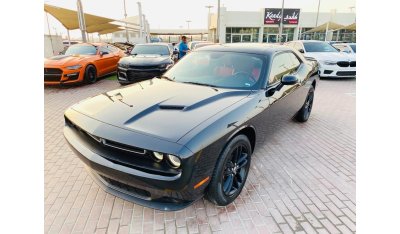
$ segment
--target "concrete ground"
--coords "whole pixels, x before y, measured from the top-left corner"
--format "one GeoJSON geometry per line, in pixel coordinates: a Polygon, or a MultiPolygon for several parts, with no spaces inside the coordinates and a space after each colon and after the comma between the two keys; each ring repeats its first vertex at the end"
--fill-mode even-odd
{"type": "Polygon", "coordinates": [[[69,88],[45,88],[44,94],[45,108],[44,122],[45,128],[45,172],[44,196],[45,208],[45,233],[215,233],[355,233],[356,227],[356,79],[345,80],[321,80],[317,85],[312,115],[307,123],[301,124],[289,121],[268,143],[256,150],[253,156],[250,172],[245,188],[233,204],[226,207],[218,207],[205,200],[201,200],[186,209],[175,212],[163,212],[140,206],[106,193],[97,186],[86,172],[81,161],[72,152],[67,145],[62,133],[64,110],[69,106],[85,98],[120,87],[116,80],[102,80],[92,85],[69,88]]]}

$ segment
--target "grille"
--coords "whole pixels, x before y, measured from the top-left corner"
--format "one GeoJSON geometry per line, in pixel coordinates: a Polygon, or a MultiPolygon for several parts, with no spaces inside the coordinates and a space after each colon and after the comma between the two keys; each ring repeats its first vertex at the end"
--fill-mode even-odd
{"type": "Polygon", "coordinates": [[[128,80],[143,79],[147,79],[155,77],[161,75],[161,72],[157,71],[136,71],[128,70],[127,72],[127,76],[128,80]]]}
{"type": "Polygon", "coordinates": [[[338,76],[354,76],[356,75],[356,71],[339,71],[335,74],[338,76]]]}
{"type": "Polygon", "coordinates": [[[139,196],[142,198],[149,199],[151,198],[151,194],[148,191],[131,186],[112,179],[104,176],[100,175],[102,179],[111,185],[119,190],[125,191],[131,194],[139,196]]]}
{"type": "Polygon", "coordinates": [[[356,61],[352,61],[351,63],[350,61],[350,67],[356,67],[356,61]]]}
{"type": "Polygon", "coordinates": [[[350,63],[347,61],[340,61],[336,63],[338,64],[337,65],[340,67],[348,67],[350,63]]]}
{"type": "Polygon", "coordinates": [[[144,70],[155,69],[159,69],[158,65],[152,66],[142,66],[130,65],[129,68],[136,69],[144,70]]]}
{"type": "Polygon", "coordinates": [[[334,71],[332,70],[324,70],[324,73],[322,74],[330,74],[334,71]]]}
{"type": "Polygon", "coordinates": [[[61,69],[53,68],[44,68],[44,81],[55,82],[60,81],[62,76],[62,71],[61,69]]]}
{"type": "Polygon", "coordinates": [[[44,68],[44,74],[58,74],[58,75],[62,74],[62,70],[57,68],[44,68]]]}

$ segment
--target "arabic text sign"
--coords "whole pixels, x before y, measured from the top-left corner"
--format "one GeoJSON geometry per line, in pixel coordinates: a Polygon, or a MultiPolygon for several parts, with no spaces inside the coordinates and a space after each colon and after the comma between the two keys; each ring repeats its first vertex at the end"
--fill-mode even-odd
{"type": "MultiPolygon", "coordinates": [[[[281,9],[279,8],[265,8],[264,23],[265,24],[279,24],[281,19],[281,9]]],[[[283,14],[284,15],[283,20],[283,24],[288,24],[297,25],[299,20],[300,10],[301,9],[284,9],[283,14]]]]}

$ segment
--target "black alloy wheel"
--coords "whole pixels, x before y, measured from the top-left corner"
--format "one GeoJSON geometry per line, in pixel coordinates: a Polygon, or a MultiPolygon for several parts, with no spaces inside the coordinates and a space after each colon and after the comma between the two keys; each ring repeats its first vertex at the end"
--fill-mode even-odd
{"type": "Polygon", "coordinates": [[[308,120],[311,113],[313,104],[314,96],[314,89],[312,86],[309,91],[304,104],[297,114],[296,117],[296,119],[300,122],[305,122],[308,120]]]}
{"type": "Polygon", "coordinates": [[[96,68],[92,65],[88,65],[85,70],[85,75],[84,77],[85,83],[90,84],[92,84],[96,82],[97,78],[96,72],[96,68]]]}
{"type": "Polygon", "coordinates": [[[227,144],[218,160],[213,173],[210,184],[208,186],[208,190],[206,193],[206,198],[210,201],[218,205],[223,206],[227,205],[234,201],[243,188],[247,178],[250,167],[252,150],[250,142],[245,135],[238,135],[227,144]]]}

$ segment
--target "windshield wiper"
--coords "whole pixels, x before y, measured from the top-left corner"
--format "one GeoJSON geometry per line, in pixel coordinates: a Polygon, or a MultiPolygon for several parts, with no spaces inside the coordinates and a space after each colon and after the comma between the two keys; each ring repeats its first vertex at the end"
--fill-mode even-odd
{"type": "Polygon", "coordinates": [[[184,83],[198,85],[211,87],[212,88],[217,91],[219,90],[215,88],[219,86],[217,86],[213,85],[204,83],[196,82],[181,82],[184,83]]]}

